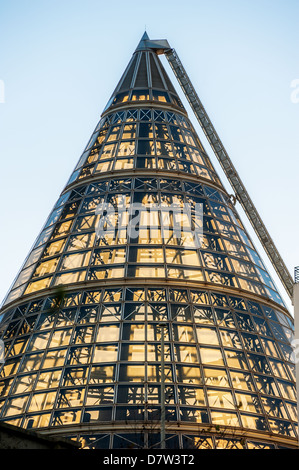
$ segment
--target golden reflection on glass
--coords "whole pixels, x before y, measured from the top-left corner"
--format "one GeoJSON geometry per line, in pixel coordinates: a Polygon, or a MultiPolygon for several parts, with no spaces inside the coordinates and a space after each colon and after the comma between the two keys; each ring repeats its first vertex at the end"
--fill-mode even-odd
{"type": "Polygon", "coordinates": [[[58,399],[58,407],[60,408],[77,407],[81,407],[83,404],[84,395],[85,391],[84,389],[71,389],[69,390],[61,390],[58,399]]]}
{"type": "Polygon", "coordinates": [[[221,408],[234,409],[235,407],[233,400],[233,398],[231,392],[227,391],[219,390],[207,390],[208,399],[209,403],[210,406],[216,408],[221,408]]]}
{"type": "Polygon", "coordinates": [[[214,411],[211,412],[212,423],[216,425],[229,426],[234,427],[238,427],[239,425],[239,421],[236,413],[229,413],[214,411]]]}
{"type": "Polygon", "coordinates": [[[81,411],[74,410],[72,411],[67,411],[56,413],[54,419],[53,425],[59,426],[62,425],[75,424],[80,422],[81,411]]]}
{"type": "Polygon", "coordinates": [[[250,374],[242,373],[243,372],[230,371],[230,375],[232,380],[233,387],[236,389],[246,390],[250,390],[253,391],[254,387],[252,379],[250,374]]]}
{"type": "Polygon", "coordinates": [[[95,171],[97,173],[102,172],[102,173],[106,172],[111,171],[113,162],[113,160],[110,160],[106,161],[98,163],[98,164],[95,171]]]}
{"type": "Polygon", "coordinates": [[[216,329],[208,328],[200,326],[201,327],[197,327],[197,332],[198,342],[200,343],[214,345],[219,345],[219,342],[217,334],[216,329]]]}
{"type": "Polygon", "coordinates": [[[143,344],[127,344],[123,343],[122,345],[121,356],[121,360],[131,361],[136,362],[144,362],[145,360],[145,345],[143,344]]]}
{"type": "Polygon", "coordinates": [[[126,258],[126,250],[127,249],[124,248],[120,249],[114,249],[116,250],[109,249],[98,251],[95,252],[93,257],[92,264],[95,265],[102,265],[111,264],[124,263],[126,258]]]}
{"type": "Polygon", "coordinates": [[[28,411],[31,412],[46,410],[52,409],[53,408],[56,396],[56,390],[55,392],[51,392],[34,394],[32,397],[28,411]]]}
{"type": "Polygon", "coordinates": [[[49,277],[38,281],[32,282],[30,282],[25,292],[24,293],[25,295],[28,294],[32,293],[48,288],[51,282],[52,278],[53,277],[49,277]]]}
{"type": "Polygon", "coordinates": [[[224,388],[230,387],[229,380],[225,369],[216,369],[204,367],[205,380],[205,384],[209,387],[210,386],[222,387],[224,388]]]}
{"type": "Polygon", "coordinates": [[[60,268],[61,270],[65,270],[74,269],[87,266],[89,263],[89,261],[91,253],[90,251],[87,252],[64,256],[62,259],[62,262],[60,268]]]}
{"type": "Polygon", "coordinates": [[[246,412],[257,413],[261,413],[262,411],[257,395],[239,393],[235,393],[237,403],[239,409],[246,412]]]}
{"type": "Polygon", "coordinates": [[[120,143],[117,151],[117,155],[120,157],[121,156],[131,156],[135,154],[135,141],[126,141],[120,143]]]}
{"type": "MultiPolygon", "coordinates": [[[[148,381],[151,382],[160,382],[161,378],[161,366],[158,364],[148,364],[147,367],[147,371],[148,381]]],[[[165,365],[164,371],[165,377],[165,382],[171,382],[173,381],[171,365],[165,365]]]]}
{"type": "Polygon", "coordinates": [[[65,245],[66,239],[62,239],[51,243],[48,245],[43,254],[43,258],[53,256],[57,254],[62,252],[65,245]]]}
{"type": "Polygon", "coordinates": [[[86,405],[89,406],[96,406],[102,404],[113,403],[114,395],[114,387],[99,387],[97,388],[89,387],[88,391],[86,395],[86,405]]]}
{"type": "Polygon", "coordinates": [[[13,416],[13,415],[22,414],[25,410],[29,397],[29,395],[25,395],[27,396],[22,396],[17,398],[13,398],[9,399],[3,414],[4,417],[13,416]]]}
{"type": "Polygon", "coordinates": [[[45,354],[45,358],[43,362],[42,368],[45,369],[57,367],[60,367],[64,364],[67,351],[67,349],[61,349],[59,350],[55,350],[49,351],[45,354]]]}
{"type": "Polygon", "coordinates": [[[179,390],[179,398],[180,404],[188,405],[193,406],[205,406],[206,402],[204,392],[202,388],[186,387],[184,387],[180,386],[178,390],[179,390]]]}
{"type": "Polygon", "coordinates": [[[191,342],[195,342],[193,327],[191,326],[180,324],[176,324],[178,325],[173,325],[173,327],[174,337],[175,341],[190,343],[191,342]]]}
{"type": "Polygon", "coordinates": [[[222,439],[216,439],[216,449],[242,449],[244,448],[244,444],[240,441],[236,440],[222,439]]]}
{"type": "Polygon", "coordinates": [[[54,283],[55,286],[59,286],[59,285],[75,283],[85,280],[86,273],[86,269],[82,271],[72,272],[64,274],[58,275],[56,277],[54,283]]]}
{"type": "Polygon", "coordinates": [[[117,345],[103,345],[99,346],[96,346],[94,352],[93,362],[103,363],[108,362],[112,362],[117,360],[118,349],[117,345]]]}
{"type": "Polygon", "coordinates": [[[166,262],[171,264],[173,263],[183,265],[199,266],[200,264],[199,258],[197,252],[192,250],[180,250],[167,248],[166,251],[166,262]]]}
{"type": "Polygon", "coordinates": [[[223,366],[224,364],[221,350],[220,349],[212,348],[208,348],[200,347],[200,353],[202,361],[205,364],[214,365],[218,365],[223,366]]]}
{"type": "MultiPolygon", "coordinates": [[[[148,344],[147,347],[147,361],[156,362],[161,362],[161,348],[159,343],[157,344],[148,344]]],[[[169,362],[171,361],[171,354],[170,345],[165,344],[164,349],[164,361],[169,362]]]]}
{"type": "Polygon", "coordinates": [[[18,377],[15,382],[13,387],[11,391],[14,394],[19,394],[27,392],[30,392],[33,388],[37,376],[36,372],[35,374],[32,374],[18,377]]]}
{"type": "Polygon", "coordinates": [[[176,360],[179,362],[188,362],[193,364],[198,362],[198,360],[197,351],[195,346],[180,345],[176,345],[175,347],[176,351],[176,360]]]}
{"type": "Polygon", "coordinates": [[[96,235],[93,231],[92,233],[80,234],[73,236],[70,237],[67,249],[67,251],[72,251],[84,249],[92,247],[94,243],[95,235],[96,235]]]}
{"type": "Polygon", "coordinates": [[[138,249],[137,252],[136,258],[136,262],[141,263],[162,263],[164,262],[164,258],[163,249],[159,248],[155,248],[147,247],[149,248],[142,249],[138,249]]]}
{"type": "Polygon", "coordinates": [[[143,365],[122,365],[121,363],[120,368],[120,380],[122,381],[137,382],[144,382],[145,380],[145,366],[143,365]]]}
{"type": "Polygon", "coordinates": [[[197,385],[196,384],[202,385],[202,380],[200,370],[198,367],[186,366],[177,365],[176,367],[177,371],[177,374],[178,382],[197,385]]]}
{"type": "Polygon", "coordinates": [[[135,271],[135,277],[143,277],[148,278],[157,277],[162,278],[160,277],[165,277],[165,272],[164,267],[154,266],[141,266],[143,267],[136,266],[135,271]]]}
{"type": "Polygon", "coordinates": [[[41,349],[45,349],[47,345],[50,334],[50,332],[45,332],[47,333],[38,333],[33,336],[31,342],[30,346],[32,351],[41,349]]]}
{"type": "Polygon", "coordinates": [[[115,366],[113,365],[108,365],[106,366],[96,366],[91,368],[90,379],[90,384],[104,383],[109,382],[113,382],[115,377],[115,366]]]}
{"type": "Polygon", "coordinates": [[[264,422],[264,418],[257,417],[243,414],[242,412],[241,414],[241,419],[243,427],[245,427],[251,429],[255,429],[262,430],[264,427],[265,426],[264,422]]]}
{"type": "Polygon", "coordinates": [[[38,381],[36,385],[36,390],[39,390],[51,388],[57,388],[59,384],[62,371],[60,370],[52,370],[45,372],[40,373],[38,381]]]}
{"type": "Polygon", "coordinates": [[[26,416],[24,424],[23,426],[25,429],[30,428],[39,428],[48,427],[50,422],[51,414],[52,413],[45,413],[43,414],[26,416]]]}
{"type": "Polygon", "coordinates": [[[104,325],[100,325],[98,331],[96,342],[110,342],[118,341],[119,339],[119,325],[110,325],[108,326],[104,325]]]}

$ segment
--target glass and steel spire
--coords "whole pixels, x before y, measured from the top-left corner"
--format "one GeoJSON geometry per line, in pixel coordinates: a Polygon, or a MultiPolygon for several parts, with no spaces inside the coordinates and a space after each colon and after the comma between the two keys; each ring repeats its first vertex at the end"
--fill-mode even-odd
{"type": "Polygon", "coordinates": [[[0,373],[0,420],[50,435],[60,435],[79,440],[85,448],[160,447],[159,425],[161,410],[161,321],[165,334],[166,447],[174,448],[264,448],[297,446],[295,378],[291,344],[293,332],[293,321],[237,213],[189,119],[186,111],[156,52],[146,47],[148,37],[145,33],[112,95],[79,161],[3,303],[0,326],[6,354],[0,373]]]}

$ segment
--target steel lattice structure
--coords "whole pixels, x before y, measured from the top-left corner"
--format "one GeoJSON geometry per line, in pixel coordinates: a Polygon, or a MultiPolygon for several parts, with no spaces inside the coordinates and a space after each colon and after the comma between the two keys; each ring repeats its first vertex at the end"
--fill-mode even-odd
{"type": "Polygon", "coordinates": [[[231,199],[221,182],[158,56],[165,53],[209,139],[213,149],[221,159],[240,202],[247,208],[252,204],[235,171],[176,54],[166,41],[150,41],[145,33],[107,105],[85,149],[7,296],[0,312],[0,334],[5,347],[5,361],[0,370],[0,420],[50,436],[64,436],[81,442],[83,448],[158,448],[165,443],[166,448],[297,448],[297,419],[295,377],[292,346],[293,321],[243,224],[231,199]]]}

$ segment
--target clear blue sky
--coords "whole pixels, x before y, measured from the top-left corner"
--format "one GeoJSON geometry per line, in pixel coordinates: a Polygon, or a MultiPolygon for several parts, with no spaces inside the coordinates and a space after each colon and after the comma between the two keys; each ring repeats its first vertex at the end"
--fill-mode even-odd
{"type": "MultiPolygon", "coordinates": [[[[166,38],[177,51],[220,136],[290,271],[299,263],[298,171],[299,167],[299,103],[291,102],[291,82],[299,77],[299,35],[298,30],[299,2],[294,0],[188,0],[184,2],[175,0],[128,1],[64,0],[0,0],[0,83],[5,84],[5,103],[0,103],[0,151],[1,159],[0,188],[1,229],[0,300],[4,297],[82,152],[109,98],[143,33],[145,26],[151,39],[166,38]]],[[[255,242],[283,296],[288,299],[254,235],[255,242]]],[[[227,188],[226,180],[204,138],[206,148],[227,188]]],[[[190,117],[202,137],[199,126],[186,104],[190,117]]],[[[252,235],[249,224],[243,215],[243,220],[252,235]]]]}

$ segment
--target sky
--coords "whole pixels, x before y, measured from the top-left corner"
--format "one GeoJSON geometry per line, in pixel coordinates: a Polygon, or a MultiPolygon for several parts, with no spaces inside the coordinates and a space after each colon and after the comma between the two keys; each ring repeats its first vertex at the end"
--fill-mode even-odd
{"type": "MultiPolygon", "coordinates": [[[[298,175],[299,171],[299,2],[295,0],[189,0],[114,1],[90,0],[0,0],[0,187],[1,191],[0,206],[1,221],[0,240],[0,303],[6,294],[74,168],[111,95],[145,30],[151,39],[167,39],[178,54],[205,108],[291,274],[299,263],[298,175]]],[[[230,186],[204,136],[164,57],[161,58],[226,189],[232,194],[230,186]]],[[[239,204],[237,209],[268,269],[291,312],[292,306],[274,270],[239,204]]]]}

